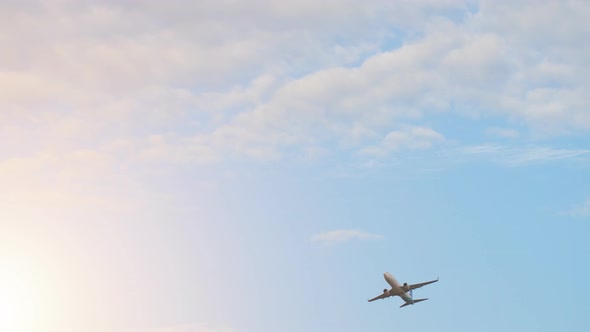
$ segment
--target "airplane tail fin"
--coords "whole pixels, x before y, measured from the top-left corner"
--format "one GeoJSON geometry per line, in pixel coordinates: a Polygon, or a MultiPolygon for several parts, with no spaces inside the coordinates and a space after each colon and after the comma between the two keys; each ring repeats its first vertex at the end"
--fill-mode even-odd
{"type": "Polygon", "coordinates": [[[414,299],[413,302],[414,303],[408,302],[400,306],[400,308],[404,307],[408,305],[417,303],[423,301],[428,300],[428,298],[425,298],[421,299],[414,299]]]}

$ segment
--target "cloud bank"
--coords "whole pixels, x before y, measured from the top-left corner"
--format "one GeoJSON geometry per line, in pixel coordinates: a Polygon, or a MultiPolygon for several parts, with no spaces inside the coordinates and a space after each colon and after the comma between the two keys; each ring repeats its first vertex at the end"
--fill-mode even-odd
{"type": "MultiPolygon", "coordinates": [[[[370,1],[361,5],[354,1],[334,2],[292,1],[279,4],[269,1],[238,1],[226,4],[145,1],[88,3],[78,1],[7,3],[1,4],[4,49],[0,71],[0,128],[4,138],[17,143],[19,149],[4,147],[0,156],[30,155],[50,149],[74,150],[84,148],[127,160],[206,164],[235,159],[277,160],[305,155],[307,151],[337,151],[356,156],[386,156],[401,149],[432,148],[444,138],[456,139],[455,134],[428,119],[438,116],[498,119],[518,124],[539,135],[564,135],[590,131],[590,100],[585,92],[590,86],[590,73],[585,63],[590,51],[583,42],[589,31],[586,22],[590,7],[585,1],[520,2],[500,5],[492,1],[448,1],[370,1]]],[[[521,135],[511,128],[489,130],[492,135],[517,138],[521,135]]]]}

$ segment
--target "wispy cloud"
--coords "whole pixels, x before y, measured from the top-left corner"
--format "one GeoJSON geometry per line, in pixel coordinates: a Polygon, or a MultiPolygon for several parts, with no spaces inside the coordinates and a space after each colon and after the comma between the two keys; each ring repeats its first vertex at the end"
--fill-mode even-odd
{"type": "Polygon", "coordinates": [[[573,207],[569,210],[564,212],[563,214],[566,215],[573,217],[584,218],[590,217],[590,198],[588,198],[584,203],[577,205],[573,207]]]}
{"type": "Polygon", "coordinates": [[[590,150],[582,149],[557,149],[549,147],[539,147],[526,150],[522,151],[510,161],[513,163],[518,164],[539,161],[549,161],[565,159],[569,159],[579,157],[590,154],[590,150]]]}
{"type": "Polygon", "coordinates": [[[383,157],[394,151],[405,149],[415,150],[418,149],[427,149],[433,146],[435,143],[444,141],[444,136],[441,134],[430,128],[424,127],[410,127],[400,130],[392,131],[387,134],[380,143],[379,145],[366,147],[361,150],[360,153],[377,157],[383,157]]]}
{"type": "Polygon", "coordinates": [[[494,144],[481,144],[483,145],[468,146],[461,149],[462,153],[469,156],[476,156],[480,158],[487,158],[497,162],[512,166],[518,166],[538,162],[547,162],[585,157],[590,155],[590,149],[563,149],[544,146],[522,147],[517,147],[494,144]]]}
{"type": "Polygon", "coordinates": [[[315,234],[311,237],[312,241],[320,242],[324,244],[340,243],[343,242],[356,239],[365,240],[371,240],[382,239],[384,236],[377,234],[369,233],[357,230],[336,230],[328,232],[315,234]]]}
{"type": "Polygon", "coordinates": [[[518,138],[520,135],[519,131],[509,128],[491,127],[486,130],[486,134],[497,137],[502,138],[518,138]]]}

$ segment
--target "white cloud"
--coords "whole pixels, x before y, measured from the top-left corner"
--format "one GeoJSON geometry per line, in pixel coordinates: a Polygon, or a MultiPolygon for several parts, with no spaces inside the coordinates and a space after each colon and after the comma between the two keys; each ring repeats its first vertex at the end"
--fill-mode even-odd
{"type": "Polygon", "coordinates": [[[444,141],[444,136],[437,132],[429,128],[423,127],[409,127],[402,130],[392,131],[386,135],[378,146],[372,146],[366,147],[361,150],[361,154],[371,155],[377,157],[384,157],[393,151],[397,151],[401,149],[427,149],[433,146],[435,143],[444,141]]]}
{"type": "MultiPolygon", "coordinates": [[[[465,24],[457,24],[442,20],[437,21],[427,28],[424,37],[405,44],[399,48],[369,56],[359,67],[338,67],[317,71],[285,84],[269,100],[252,111],[243,113],[229,124],[230,128],[237,126],[243,131],[254,131],[266,137],[254,140],[244,135],[244,141],[260,146],[272,141],[277,145],[265,147],[272,150],[288,145],[309,144],[310,140],[324,141],[334,139],[342,143],[359,142],[357,127],[374,136],[387,135],[386,128],[393,123],[427,117],[433,111],[450,111],[453,103],[455,111],[480,116],[505,114],[527,122],[535,129],[542,132],[557,132],[575,128],[584,130],[590,124],[584,111],[588,99],[580,94],[582,90],[565,87],[546,88],[527,84],[530,75],[536,75],[539,84],[569,75],[568,64],[540,59],[529,65],[515,56],[513,49],[518,46],[486,24],[482,32],[480,20],[485,11],[469,18],[465,24]],[[279,133],[286,135],[279,139],[279,133]]],[[[406,147],[429,145],[425,141],[407,142],[406,147]]],[[[368,148],[364,150],[383,155],[384,149],[368,148]]],[[[499,135],[517,135],[512,131],[495,132],[499,135]]],[[[391,141],[396,143],[395,136],[399,133],[392,133],[391,141]]],[[[539,45],[528,45],[533,49],[539,45]]]]}
{"type": "Polygon", "coordinates": [[[501,84],[509,77],[511,68],[510,58],[508,56],[509,49],[502,37],[492,33],[484,33],[475,35],[468,34],[455,36],[460,38],[457,47],[449,51],[442,59],[441,68],[446,71],[449,81],[461,83],[466,88],[471,88],[475,85],[484,88],[488,88],[492,85],[501,84]]]}
{"type": "Polygon", "coordinates": [[[487,129],[486,128],[486,133],[489,135],[501,138],[516,138],[520,137],[520,132],[514,129],[508,128],[495,127],[491,127],[487,129]]]}
{"type": "Polygon", "coordinates": [[[541,162],[548,162],[561,160],[581,158],[590,156],[590,150],[584,149],[563,149],[540,146],[518,147],[513,147],[495,144],[484,144],[482,145],[468,146],[461,149],[461,153],[467,156],[475,156],[488,159],[508,165],[515,166],[525,165],[530,163],[541,162]]]}
{"type": "MultiPolygon", "coordinates": [[[[384,136],[382,143],[363,151],[375,154],[426,147],[443,138],[389,130],[413,124],[424,129],[431,115],[444,116],[501,117],[540,134],[560,134],[590,130],[590,99],[585,92],[590,86],[590,73],[585,64],[590,48],[579,42],[588,32],[586,18],[590,13],[590,6],[582,1],[517,2],[500,5],[487,1],[426,1],[412,2],[370,1],[362,5],[348,1],[290,1],[278,5],[272,1],[234,1],[231,5],[200,2],[187,6],[183,1],[106,2],[99,4],[65,0],[50,6],[33,2],[28,5],[1,4],[4,49],[0,71],[0,130],[8,141],[17,141],[29,155],[44,151],[49,146],[73,150],[84,148],[103,149],[117,141],[131,141],[138,145],[129,158],[207,163],[238,157],[272,160],[333,148],[356,152],[384,136]],[[22,132],[33,132],[35,137],[23,137],[22,132]],[[162,137],[155,143],[150,137],[162,137]]],[[[489,132],[498,136],[516,136],[515,132],[497,129],[489,132]]],[[[14,148],[4,147],[6,155],[13,156],[14,148]]]]}
{"type": "Polygon", "coordinates": [[[191,139],[172,137],[166,137],[158,135],[154,135],[145,140],[139,149],[137,155],[139,160],[156,162],[163,161],[174,164],[181,164],[192,163],[205,164],[218,162],[221,158],[219,152],[205,142],[203,142],[197,137],[191,139]]]}
{"type": "Polygon", "coordinates": [[[586,156],[590,154],[590,150],[576,149],[558,149],[547,147],[538,147],[523,151],[516,156],[511,160],[511,163],[518,164],[540,161],[550,161],[564,159],[569,159],[586,156]]]}
{"type": "Polygon", "coordinates": [[[413,149],[422,149],[431,147],[434,142],[443,140],[444,136],[429,128],[419,127],[415,127],[400,131],[393,131],[387,134],[383,141],[383,145],[390,150],[396,150],[405,147],[413,149]]]}
{"type": "Polygon", "coordinates": [[[590,217],[590,198],[588,198],[585,202],[572,208],[568,211],[565,212],[565,214],[574,217],[579,217],[581,218],[590,217]]]}
{"type": "Polygon", "coordinates": [[[368,233],[357,230],[335,230],[327,232],[316,234],[311,237],[311,240],[327,244],[335,243],[339,243],[355,239],[365,240],[369,240],[380,239],[384,237],[381,235],[368,233]]]}

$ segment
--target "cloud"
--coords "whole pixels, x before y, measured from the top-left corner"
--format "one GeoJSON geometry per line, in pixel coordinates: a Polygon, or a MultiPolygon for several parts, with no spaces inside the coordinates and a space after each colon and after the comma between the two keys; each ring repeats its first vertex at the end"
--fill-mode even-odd
{"type": "MultiPolygon", "coordinates": [[[[38,3],[0,5],[5,17],[0,21],[5,49],[0,70],[0,132],[6,141],[17,142],[20,148],[4,147],[0,154],[13,157],[16,149],[30,155],[58,147],[63,150],[93,149],[102,150],[120,141],[135,142],[137,149],[130,149],[128,159],[190,163],[216,163],[234,158],[273,161],[305,155],[312,151],[334,150],[352,154],[360,150],[377,156],[404,149],[425,148],[445,139],[400,129],[411,126],[428,130],[432,118],[469,116],[480,119],[508,119],[529,131],[546,136],[590,131],[589,69],[585,62],[590,54],[590,48],[577,42],[589,33],[585,18],[590,14],[590,6],[582,1],[536,3],[527,1],[496,6],[490,1],[368,1],[360,11],[357,2],[350,0],[337,2],[289,1],[277,6],[273,1],[233,1],[231,6],[202,2],[187,6],[182,0],[166,1],[83,3],[65,0],[50,6],[38,3]],[[569,19],[556,29],[554,23],[564,17],[569,19]]],[[[488,133],[498,136],[516,136],[515,132],[496,128],[488,133]]]]}
{"type": "MultiPolygon", "coordinates": [[[[368,144],[367,139],[392,134],[383,142],[391,151],[402,147],[429,146],[430,140],[405,144],[401,133],[385,131],[394,123],[406,123],[429,116],[434,112],[450,112],[480,116],[508,116],[525,122],[539,132],[562,132],[574,128],[584,130],[590,127],[585,110],[588,102],[579,89],[564,83],[573,82],[564,76],[571,74],[568,63],[539,58],[529,66],[514,57],[512,50],[516,45],[487,21],[486,6],[483,11],[469,18],[462,24],[439,20],[426,27],[424,37],[403,43],[400,47],[367,56],[360,65],[349,67],[339,66],[315,71],[294,80],[287,81],[267,100],[250,111],[244,112],[217,131],[238,138],[245,145],[253,145],[270,152],[287,147],[291,148],[335,141],[340,145],[368,144]],[[534,74],[536,84],[529,84],[534,74]],[[480,23],[487,28],[480,32],[480,23]]],[[[367,147],[364,152],[386,155],[387,147],[367,147]]],[[[516,132],[494,130],[495,135],[516,136],[516,132]]],[[[526,7],[532,15],[537,13],[531,8],[526,7]]],[[[242,146],[234,151],[247,150],[242,146]]],[[[588,83],[582,79],[577,85],[588,83]]],[[[542,46],[531,44],[531,49],[542,46]]]]}
{"type": "Polygon", "coordinates": [[[590,217],[590,198],[588,198],[585,202],[579,205],[575,206],[569,210],[563,213],[572,217],[574,217],[585,218],[590,217]]]}
{"type": "Polygon", "coordinates": [[[486,128],[486,133],[489,135],[501,138],[516,138],[520,137],[520,132],[514,129],[508,128],[495,127],[491,127],[487,129],[486,128]]]}
{"type": "Polygon", "coordinates": [[[140,151],[137,155],[140,161],[155,162],[165,161],[171,164],[189,164],[193,163],[202,164],[209,164],[218,162],[221,158],[216,150],[205,142],[200,141],[197,137],[190,139],[171,136],[164,136],[156,135],[149,138],[138,143],[140,151]]]}
{"type": "Polygon", "coordinates": [[[538,162],[548,162],[562,160],[581,158],[586,156],[590,156],[590,150],[586,149],[564,149],[542,146],[516,147],[494,144],[484,144],[482,145],[468,146],[461,149],[461,153],[467,156],[474,156],[486,158],[511,166],[518,166],[538,162]]]}
{"type": "Polygon", "coordinates": [[[311,237],[311,240],[325,244],[339,243],[355,239],[368,240],[380,239],[384,237],[381,235],[368,233],[357,230],[336,230],[323,233],[316,234],[311,237]]]}
{"type": "Polygon", "coordinates": [[[433,146],[434,143],[444,141],[444,136],[437,132],[429,128],[421,127],[410,127],[402,130],[394,131],[389,132],[382,140],[379,146],[370,146],[362,149],[360,153],[379,157],[383,157],[393,151],[397,151],[401,149],[427,149],[433,146]]]}

